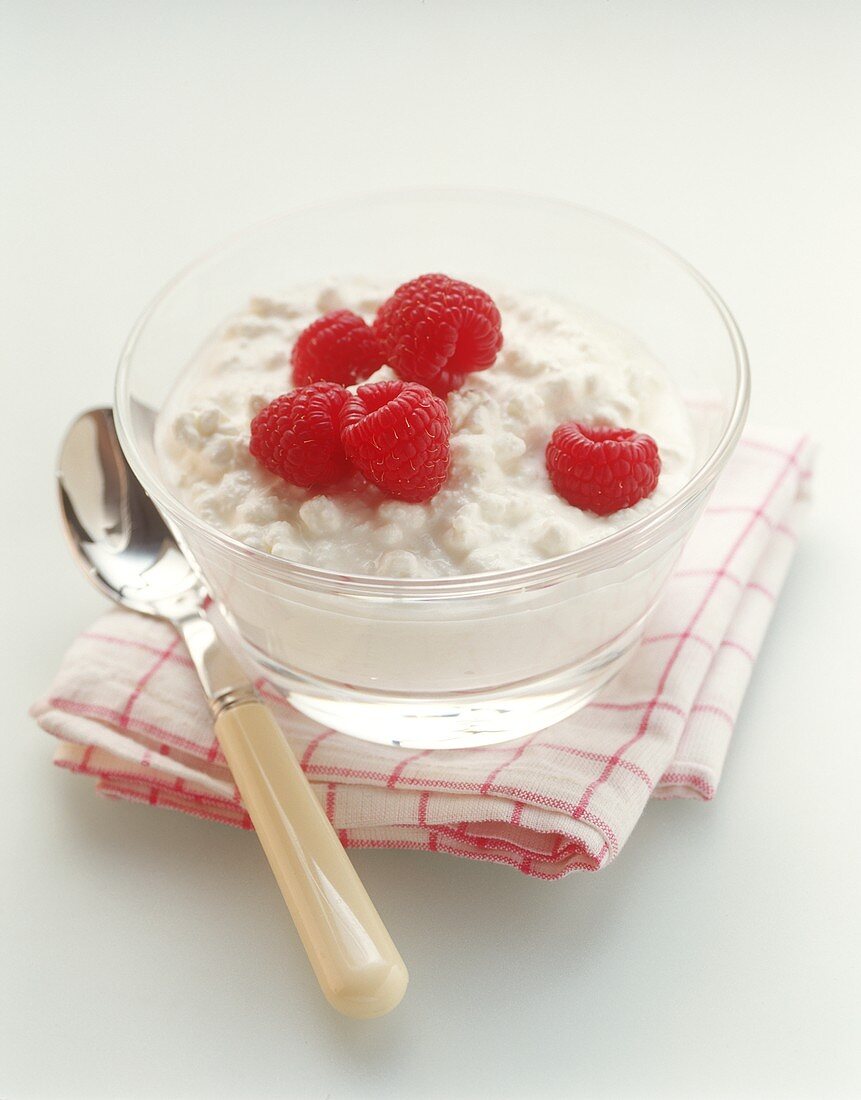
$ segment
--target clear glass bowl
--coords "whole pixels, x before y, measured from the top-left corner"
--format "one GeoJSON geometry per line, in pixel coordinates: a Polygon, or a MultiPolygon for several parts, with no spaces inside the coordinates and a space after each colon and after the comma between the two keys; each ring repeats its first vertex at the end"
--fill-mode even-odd
{"type": "Polygon", "coordinates": [[[304,713],[338,730],[366,739],[419,748],[469,746],[516,738],[556,722],[586,703],[628,658],[689,534],[740,435],[748,404],[749,376],[745,350],[737,326],[719,296],[695,270],[652,238],[621,223],[567,203],[499,192],[424,190],[383,194],[301,210],[243,233],[184,271],[156,298],[136,325],[121,356],[115,389],[119,437],[135,472],[195,557],[212,593],[267,677],[304,713]],[[599,542],[529,568],[440,579],[395,579],[341,574],[291,563],[245,546],[194,516],[163,479],[153,442],[154,418],[182,370],[213,330],[251,297],[334,276],[362,274],[393,286],[419,272],[443,270],[470,281],[566,298],[631,331],[662,361],[692,408],[698,448],[695,472],[683,489],[654,512],[599,542]]]}

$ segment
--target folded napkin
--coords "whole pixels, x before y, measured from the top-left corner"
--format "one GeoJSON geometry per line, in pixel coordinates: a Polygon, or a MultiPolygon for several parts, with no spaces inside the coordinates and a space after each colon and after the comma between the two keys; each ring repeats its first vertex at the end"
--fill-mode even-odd
{"type": "MultiPolygon", "coordinates": [[[[555,879],[575,870],[598,870],[618,854],[650,797],[712,798],[718,783],[736,717],[777,597],[791,561],[810,474],[811,448],[807,439],[761,431],[743,438],[697,527],[631,661],[588,707],[553,727],[512,743],[477,749],[416,752],[362,742],[323,728],[297,712],[264,681],[257,681],[345,845],[437,851],[507,864],[538,878],[555,879]]],[[[213,735],[210,717],[187,653],[170,625],[117,609],[105,615],[72,643],[48,696],[31,709],[42,728],[60,740],[54,762],[72,771],[97,778],[97,790],[108,796],[172,808],[244,828],[252,827],[213,735]]]]}

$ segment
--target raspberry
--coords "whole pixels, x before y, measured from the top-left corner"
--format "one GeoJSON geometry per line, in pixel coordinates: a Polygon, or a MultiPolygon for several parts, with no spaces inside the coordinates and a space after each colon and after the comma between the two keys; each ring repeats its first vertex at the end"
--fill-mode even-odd
{"type": "Polygon", "coordinates": [[[446,403],[420,384],[393,380],[361,386],[342,408],[340,418],[341,435],[347,456],[364,476],[389,496],[412,503],[427,501],[437,493],[446,478],[450,459],[450,423],[446,403]]]}
{"type": "Polygon", "coordinates": [[[292,350],[293,381],[296,386],[303,386],[317,381],[328,380],[347,386],[367,378],[383,365],[385,357],[382,347],[372,330],[361,317],[347,310],[339,310],[324,314],[301,332],[292,350]]]}
{"type": "Polygon", "coordinates": [[[349,468],[339,433],[339,415],[349,395],[344,388],[332,382],[322,381],[277,397],[256,415],[251,425],[250,452],[262,466],[291,484],[306,488],[327,486],[341,479],[349,468]]]}
{"type": "Polygon", "coordinates": [[[483,290],[441,274],[426,274],[400,286],[379,310],[374,325],[388,363],[402,379],[419,382],[441,397],[462,385],[467,374],[491,367],[503,343],[500,314],[492,299],[483,290]]]}
{"type": "Polygon", "coordinates": [[[633,505],[652,494],[657,484],[661,466],[657,445],[650,436],[627,429],[570,422],[556,428],[546,449],[546,467],[554,488],[570,505],[601,515],[608,515],[633,505]]]}

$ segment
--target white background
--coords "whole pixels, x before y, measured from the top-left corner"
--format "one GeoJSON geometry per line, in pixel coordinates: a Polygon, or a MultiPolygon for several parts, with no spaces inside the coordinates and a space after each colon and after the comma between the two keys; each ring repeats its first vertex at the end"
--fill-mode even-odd
{"type": "Polygon", "coordinates": [[[858,1036],[860,650],[858,645],[861,416],[861,6],[834,2],[455,2],[141,3],[0,3],[0,316],[3,645],[0,951],[0,1097],[493,1096],[834,1096],[861,1091],[858,1036]],[[570,198],[639,224],[690,258],[725,295],[748,340],[755,382],[753,419],[810,429],[822,443],[814,511],[758,666],[716,802],[653,805],[616,864],[604,872],[544,885],[505,869],[431,855],[362,852],[355,860],[412,970],[409,997],[391,1018],[361,1025],[335,1017],[320,998],[254,837],[171,814],[99,800],[87,783],[51,768],[51,746],[26,715],[74,633],[103,607],[67,557],[54,509],[52,462],[64,424],[84,406],[109,401],[116,353],[139,310],[173,271],[228,232],[306,201],[384,186],[445,183],[505,186],[570,198]]]}

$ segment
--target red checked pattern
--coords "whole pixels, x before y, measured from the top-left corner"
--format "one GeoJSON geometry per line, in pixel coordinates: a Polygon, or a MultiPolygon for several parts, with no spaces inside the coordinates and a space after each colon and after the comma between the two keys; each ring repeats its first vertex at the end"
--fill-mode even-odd
{"type": "MultiPolygon", "coordinates": [[[[598,870],[618,854],[650,797],[711,798],[715,792],[736,718],[770,615],[791,561],[810,474],[811,449],[807,441],[761,434],[743,440],[672,577],[668,595],[652,616],[639,652],[598,700],[574,717],[517,743],[461,753],[412,752],[357,742],[322,728],[294,711],[263,682],[258,685],[281,722],[345,845],[430,850],[509,865],[538,878],[555,879],[573,870],[598,870]]],[[[243,828],[251,826],[218,749],[190,662],[169,626],[114,610],[75,641],[48,696],[32,709],[41,726],[59,739],[56,764],[96,778],[103,795],[176,809],[243,828]]]]}

